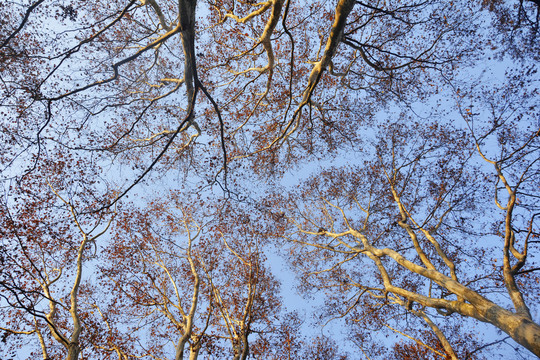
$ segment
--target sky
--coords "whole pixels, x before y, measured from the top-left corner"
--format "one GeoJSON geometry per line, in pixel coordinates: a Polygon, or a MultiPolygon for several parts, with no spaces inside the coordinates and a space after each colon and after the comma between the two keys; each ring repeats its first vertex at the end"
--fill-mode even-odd
{"type": "MultiPolygon", "coordinates": [[[[440,8],[422,5],[412,16],[426,15],[427,21],[408,26],[409,14],[363,15],[356,3],[353,24],[362,24],[354,34],[347,33],[333,56],[334,72],[347,72],[347,76],[330,76],[327,68],[301,118],[294,117],[318,61],[324,57],[324,47],[329,37],[336,1],[313,2],[310,7],[291,2],[288,33],[279,21],[269,43],[256,42],[268,26],[269,10],[239,25],[230,14],[247,15],[247,5],[238,3],[224,22],[214,24],[201,18],[217,13],[205,2],[198,2],[196,40],[199,77],[220,109],[221,120],[217,119],[210,100],[200,91],[193,119],[203,131],[189,147],[184,146],[195,130],[195,125],[173,139],[171,134],[185,118],[187,105],[184,86],[173,92],[183,75],[184,61],[178,36],[158,46],[148,47],[166,31],[151,32],[159,22],[150,6],[137,8],[107,39],[106,35],[77,49],[77,43],[91,32],[85,25],[94,21],[91,9],[77,3],[75,19],[54,17],[66,8],[47,0],[32,17],[22,32],[41,47],[19,44],[38,54],[21,69],[2,73],[1,107],[6,145],[2,160],[6,207],[15,210],[19,204],[8,187],[34,165],[32,157],[37,155],[57,165],[59,153],[67,153],[72,179],[47,177],[67,197],[82,204],[91,202],[89,198],[107,193],[123,194],[133,183],[138,182],[118,203],[144,207],[152,198],[163,199],[170,190],[184,194],[190,202],[196,197],[209,201],[235,198],[239,207],[262,202],[267,195],[285,195],[297,192],[310,179],[323,179],[322,172],[337,168],[361,168],[366,164],[375,164],[380,145],[390,140],[378,137],[411,128],[422,130],[431,125],[444,125],[466,133],[487,131],[496,117],[506,125],[480,144],[489,157],[501,157],[505,146],[512,149],[512,140],[521,141],[519,135],[538,128],[538,76],[534,42],[528,47],[521,29],[512,31],[506,40],[492,28],[497,15],[471,2],[442,3],[440,8]],[[34,79],[42,79],[40,91],[55,101],[31,99],[24,90],[34,79]],[[110,77],[113,66],[146,48],[143,56],[121,66],[117,82],[96,83],[110,77]],[[278,150],[260,151],[285,130],[285,135],[278,150]],[[466,28],[462,31],[447,28],[436,37],[444,20],[466,28]],[[230,159],[227,174],[222,168],[223,140],[230,159]],[[410,50],[417,59],[404,67],[395,66],[411,59],[402,53],[410,50]],[[11,91],[24,100],[19,116],[11,91]],[[290,65],[290,36],[294,39],[295,63],[290,65]],[[256,69],[270,63],[270,54],[274,55],[274,68],[256,69]],[[101,184],[89,186],[87,179],[100,178],[101,184]],[[428,45],[439,40],[435,51],[428,45]],[[383,70],[382,65],[397,68],[383,70]],[[75,185],[62,187],[72,180],[75,185]],[[104,144],[117,146],[103,149],[104,144]]],[[[310,299],[300,296],[296,287],[299,281],[285,258],[290,245],[265,249],[269,266],[280,281],[286,311],[297,310],[306,317],[305,333],[331,335],[349,331],[341,320],[322,329],[308,320],[319,312],[326,295],[320,290],[310,299]]],[[[482,180],[483,175],[494,170],[476,154],[468,162],[482,189],[471,189],[479,202],[478,208],[464,213],[476,234],[492,230],[479,228],[502,214],[493,204],[490,180],[482,180]],[[483,217],[470,220],[474,211],[483,217]]],[[[508,165],[508,173],[530,162],[533,174],[526,184],[534,195],[538,170],[536,140],[531,143],[531,152],[508,165]]],[[[470,242],[501,263],[502,253],[486,243],[500,244],[500,237],[479,236],[470,242]]],[[[516,211],[516,226],[524,226],[536,207],[528,195],[522,195],[523,206],[516,211]]],[[[484,343],[503,337],[496,329],[468,321],[484,343]]],[[[532,358],[527,352],[506,341],[496,352],[532,358]]],[[[432,137],[420,132],[403,147],[411,151],[424,139],[435,142],[439,134],[436,129],[432,137]]],[[[461,155],[445,144],[446,157],[437,160],[447,165],[456,163],[461,155]]],[[[537,287],[531,286],[529,297],[533,319],[538,320],[537,287]]],[[[498,288],[488,295],[510,308],[509,298],[498,288]]],[[[159,1],[170,22],[175,23],[175,7],[159,1]]],[[[21,13],[29,3],[10,3],[3,11],[21,13]]],[[[101,8],[103,16],[113,14],[118,4],[112,2],[101,8]]],[[[98,248],[102,251],[116,239],[110,231],[98,248]]],[[[84,279],[93,279],[93,262],[87,262],[84,279]]],[[[532,266],[539,261],[536,244],[529,256],[532,266]]],[[[53,165],[43,165],[36,174],[44,177],[53,165]]],[[[464,265],[467,277],[475,270],[475,264],[464,265]]],[[[344,341],[343,348],[358,353],[353,344],[344,341]]],[[[534,4],[525,1],[529,14],[534,14],[534,4]]],[[[383,6],[400,8],[399,2],[388,2],[383,6]]],[[[380,344],[387,346],[394,341],[381,338],[380,344]]],[[[417,175],[423,185],[430,180],[417,175]]],[[[454,234],[455,241],[469,241],[454,234]]]]}

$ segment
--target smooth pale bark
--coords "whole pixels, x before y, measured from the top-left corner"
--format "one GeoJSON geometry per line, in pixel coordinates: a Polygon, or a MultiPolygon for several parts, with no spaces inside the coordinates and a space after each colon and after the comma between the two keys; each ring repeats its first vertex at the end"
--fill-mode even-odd
{"type": "MultiPolygon", "coordinates": [[[[48,326],[54,339],[56,340],[66,348],[67,352],[66,360],[78,360],[80,352],[80,337],[83,327],[80,318],[78,306],[78,298],[80,286],[82,278],[84,254],[89,243],[95,243],[97,239],[107,232],[112,222],[114,216],[110,219],[104,229],[93,237],[82,228],[77,216],[74,206],[67,201],[49,184],[52,191],[69,209],[73,218],[73,221],[81,233],[83,239],[78,247],[76,265],[76,272],[74,282],[70,294],[70,307],[69,311],[73,324],[73,328],[69,337],[63,334],[58,327],[56,323],[56,315],[57,311],[56,304],[57,302],[53,299],[50,287],[53,283],[60,279],[62,272],[53,280],[49,280],[47,274],[47,283],[42,285],[45,295],[49,300],[49,312],[46,316],[48,326]]],[[[94,229],[99,225],[99,221],[95,226],[94,229]]]]}
{"type": "Polygon", "coordinates": [[[478,311],[478,316],[473,316],[479,320],[490,323],[503,331],[513,338],[515,341],[528,349],[537,356],[540,357],[540,326],[524,316],[516,314],[486,300],[486,304],[478,311]]]}
{"type": "Polygon", "coordinates": [[[387,248],[383,249],[375,248],[369,244],[366,237],[357,231],[351,230],[352,235],[362,240],[364,247],[362,251],[376,263],[381,273],[386,290],[428,307],[443,309],[463,315],[475,318],[481,321],[489,323],[500,329],[512,337],[515,341],[528,349],[540,358],[540,326],[521,314],[517,314],[498,306],[481,295],[451,278],[435,270],[427,269],[406,259],[396,251],[387,248]],[[443,299],[432,298],[417,294],[392,285],[390,278],[380,260],[381,257],[390,257],[407,270],[430,279],[455,294],[465,301],[451,301],[443,299]]]}
{"type": "MultiPolygon", "coordinates": [[[[413,310],[410,306],[411,303],[408,304],[398,297],[397,296],[392,299],[392,301],[400,305],[418,317],[423,319],[428,325],[432,330],[437,337],[444,349],[447,354],[451,360],[458,360],[457,356],[452,346],[444,334],[440,329],[430,318],[424,311],[413,310]]],[[[409,336],[403,333],[398,330],[386,325],[390,329],[403,335],[413,340],[419,344],[428,348],[438,354],[442,356],[443,355],[419,340],[415,338],[409,336]]]]}
{"type": "MultiPolygon", "coordinates": [[[[410,302],[415,302],[425,307],[446,311],[449,315],[453,312],[491,324],[506,333],[518,343],[540,358],[540,325],[532,321],[530,317],[519,312],[519,306],[516,306],[516,312],[509,311],[491,301],[472,289],[460,283],[455,273],[455,266],[449,259],[445,262],[451,273],[452,278],[436,270],[431,261],[425,256],[420,265],[409,260],[397,251],[389,248],[380,248],[374,247],[363,233],[351,227],[342,209],[332,204],[327,203],[342,212],[343,218],[348,230],[334,233],[326,230],[317,232],[304,230],[300,224],[295,223],[300,232],[308,235],[325,236],[339,242],[358,254],[367,256],[375,263],[381,276],[385,291],[406,299],[410,302]],[[393,285],[392,280],[383,263],[381,258],[389,258],[409,272],[413,273],[430,280],[457,296],[457,300],[450,300],[427,296],[393,285]],[[361,242],[363,246],[351,246],[341,239],[351,235],[361,242]]],[[[412,229],[403,220],[399,223],[409,234],[415,246],[419,248],[420,246],[412,229]]],[[[334,251],[334,249],[327,246],[321,246],[314,243],[298,242],[307,245],[323,248],[334,251]]],[[[417,253],[423,254],[420,248],[417,253]]],[[[433,243],[435,239],[428,239],[433,243]]],[[[436,247],[438,251],[442,249],[436,247]]]]}
{"type": "Polygon", "coordinates": [[[201,347],[200,343],[199,342],[196,346],[192,346],[190,349],[190,355],[189,360],[196,360],[198,359],[198,355],[200,351],[201,347]]]}
{"type": "Polygon", "coordinates": [[[527,241],[525,244],[523,254],[516,251],[514,247],[515,238],[515,234],[512,228],[513,211],[516,201],[516,195],[506,181],[499,168],[497,168],[500,177],[510,195],[507,206],[507,213],[505,219],[505,243],[503,253],[503,273],[505,285],[516,310],[516,312],[530,319],[532,318],[529,309],[517,284],[514,277],[516,271],[520,269],[525,263],[527,252],[527,241]],[[511,264],[511,253],[518,261],[514,269],[511,264]]]}
{"type": "Polygon", "coordinates": [[[342,39],[344,30],[347,23],[347,18],[356,4],[356,0],[340,0],[336,6],[335,11],[335,16],[325,48],[324,52],[320,60],[315,63],[308,78],[308,83],[302,95],[302,99],[287,124],[281,135],[274,139],[270,144],[259,151],[268,150],[280,141],[289,136],[297,130],[299,124],[298,119],[301,115],[302,110],[311,100],[312,95],[320,80],[324,71],[325,71],[331,66],[332,60],[342,39]]]}
{"type": "Polygon", "coordinates": [[[73,343],[69,344],[67,358],[66,356],[66,360],[77,360],[79,356],[80,351],[80,347],[78,343],[77,341],[77,343],[73,343]]]}
{"type": "Polygon", "coordinates": [[[308,79],[308,84],[303,94],[301,105],[308,103],[324,71],[329,67],[333,57],[341,41],[344,29],[347,23],[347,18],[356,3],[355,0],[340,0],[336,6],[335,11],[335,17],[325,49],[322,58],[314,66],[308,79]]]}
{"type": "MultiPolygon", "coordinates": [[[[192,335],[195,315],[197,310],[199,296],[200,282],[200,277],[191,253],[193,239],[190,232],[188,225],[184,222],[189,239],[187,251],[187,258],[190,265],[191,271],[194,281],[191,305],[189,313],[184,318],[182,321],[184,332],[183,336],[179,339],[176,351],[175,360],[179,360],[183,359],[184,349],[186,344],[192,335]]],[[[197,357],[198,353],[198,348],[194,354],[193,349],[192,348],[189,355],[191,360],[193,356],[197,357]]],[[[199,236],[200,228],[199,228],[195,238],[199,236]]]]}
{"type": "Polygon", "coordinates": [[[433,322],[423,311],[418,313],[418,316],[422,317],[430,327],[437,337],[441,343],[443,347],[452,360],[458,360],[453,348],[444,334],[434,322],[433,322]]]}

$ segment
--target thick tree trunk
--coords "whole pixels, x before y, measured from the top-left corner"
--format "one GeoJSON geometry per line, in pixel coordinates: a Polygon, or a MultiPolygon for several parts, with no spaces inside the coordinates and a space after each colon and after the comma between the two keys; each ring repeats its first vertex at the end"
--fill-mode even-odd
{"type": "Polygon", "coordinates": [[[493,304],[480,311],[480,316],[474,316],[479,320],[490,323],[503,331],[513,338],[516,342],[525,347],[537,356],[540,357],[540,326],[524,316],[511,312],[499,306],[493,304]]]}
{"type": "Polygon", "coordinates": [[[452,312],[457,312],[464,316],[472,317],[491,324],[508,334],[518,343],[540,358],[540,326],[521,314],[516,314],[497,305],[473,290],[453,279],[435,270],[427,269],[408,260],[397,252],[388,248],[380,249],[371,246],[365,236],[351,228],[350,233],[357,238],[362,240],[364,247],[364,252],[377,264],[385,286],[386,290],[400,296],[405,297],[411,301],[417,302],[425,306],[440,309],[445,309],[452,312]],[[423,296],[392,285],[390,278],[380,259],[382,257],[390,257],[407,270],[432,280],[444,288],[455,294],[463,300],[457,301],[451,301],[423,296]]]}
{"type": "Polygon", "coordinates": [[[78,343],[70,343],[68,347],[68,353],[66,359],[67,360],[77,360],[79,356],[80,351],[80,347],[78,343]]]}
{"type": "Polygon", "coordinates": [[[198,359],[198,355],[200,350],[200,344],[195,347],[192,347],[190,350],[190,355],[189,360],[196,360],[198,359]]]}

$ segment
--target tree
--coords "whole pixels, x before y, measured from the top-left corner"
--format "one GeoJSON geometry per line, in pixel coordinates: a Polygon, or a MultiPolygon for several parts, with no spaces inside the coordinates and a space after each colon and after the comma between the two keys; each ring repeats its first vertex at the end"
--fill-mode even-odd
{"type": "MultiPolygon", "coordinates": [[[[67,359],[78,359],[81,348],[81,336],[85,312],[80,305],[83,277],[88,276],[84,268],[97,253],[97,240],[103,236],[110,226],[115,214],[109,211],[81,215],[81,211],[93,205],[96,195],[96,179],[83,176],[82,163],[59,151],[54,153],[54,160],[47,160],[39,164],[39,171],[29,174],[19,184],[10,186],[10,194],[14,196],[1,204],[3,249],[1,278],[0,282],[2,301],[6,308],[3,315],[5,320],[0,329],[5,332],[5,339],[19,335],[31,335],[38,342],[43,358],[47,359],[65,351],[67,359]]],[[[10,342],[8,349],[20,344],[10,342]]]]}
{"type": "Polygon", "coordinates": [[[302,333],[299,319],[287,317],[268,250],[275,245],[297,270],[302,290],[325,298],[320,323],[336,317],[344,319],[352,342],[366,356],[479,357],[505,339],[478,338],[469,332],[456,332],[462,323],[488,322],[538,356],[538,329],[534,296],[537,291],[538,179],[537,31],[538,1],[374,1],[337,0],[333,2],[148,0],[79,1],[24,0],[0,6],[0,113],[2,117],[0,160],[6,196],[2,200],[1,258],[2,337],[10,350],[25,346],[47,358],[131,358],[234,357],[346,357],[338,348],[347,341],[302,333]],[[402,335],[406,341],[381,346],[377,333],[402,335]],[[490,66],[506,69],[496,80],[487,74],[490,66]],[[302,181],[302,171],[313,173],[302,181]]]}
{"type": "Polygon", "coordinates": [[[163,199],[157,199],[143,209],[133,207],[122,211],[123,217],[118,220],[114,236],[99,267],[102,279],[87,292],[85,300],[93,309],[90,323],[96,327],[92,331],[92,345],[105,355],[115,352],[122,358],[149,356],[159,358],[195,359],[199,356],[218,355],[245,359],[251,351],[257,351],[255,346],[249,346],[253,337],[260,341],[273,332],[276,325],[281,304],[278,294],[278,285],[264,265],[264,255],[259,252],[259,239],[247,227],[224,232],[225,228],[235,222],[229,219],[226,223],[218,216],[218,220],[203,224],[196,221],[197,212],[179,202],[178,193],[163,199]],[[113,296],[103,295],[99,288],[109,289],[105,293],[113,296]]]}
{"type": "Polygon", "coordinates": [[[292,205],[284,210],[290,226],[284,226],[275,234],[297,244],[293,258],[307,286],[335,290],[328,312],[353,322],[373,323],[374,317],[358,319],[364,313],[352,311],[356,306],[386,312],[377,326],[385,325],[389,306],[396,308],[395,321],[404,315],[402,309],[424,319],[438,337],[449,357],[457,358],[447,339],[430,318],[457,314],[490,323],[503,331],[537,355],[539,327],[532,319],[528,304],[535,297],[518,277],[525,273],[537,281],[534,256],[531,268],[521,272],[529,257],[529,248],[537,231],[534,226],[538,212],[531,187],[538,182],[537,152],[538,130],[525,129],[516,132],[511,104],[492,105],[493,116],[491,128],[480,137],[472,123],[477,114],[472,114],[469,108],[464,114],[472,134],[437,125],[421,124],[403,120],[381,127],[374,149],[377,159],[354,167],[331,168],[306,181],[303,189],[278,202],[292,205]],[[513,305],[513,312],[507,310],[503,298],[500,305],[487,298],[504,285],[513,305]],[[475,155],[492,166],[496,181],[487,173],[483,180],[478,176],[484,172],[478,165],[470,165],[475,155]],[[498,136],[500,149],[493,159],[483,151],[490,136],[498,136]],[[497,216],[486,214],[495,211],[487,203],[493,201],[502,212],[497,216]],[[492,196],[486,196],[486,188],[493,184],[492,196]],[[360,299],[363,295],[372,298],[363,303],[360,299]],[[497,258],[502,259],[502,266],[496,266],[497,258]],[[515,201],[520,193],[520,205],[515,201]],[[494,243],[493,235],[501,239],[494,243]]]}

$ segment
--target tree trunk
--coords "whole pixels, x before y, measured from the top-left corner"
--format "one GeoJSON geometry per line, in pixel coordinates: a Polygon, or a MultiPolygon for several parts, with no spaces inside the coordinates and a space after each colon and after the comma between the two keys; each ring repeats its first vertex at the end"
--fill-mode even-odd
{"type": "Polygon", "coordinates": [[[540,357],[540,326],[529,319],[521,315],[513,313],[503,308],[492,303],[492,304],[479,311],[479,317],[474,316],[480,320],[492,324],[506,333],[516,341],[516,342],[525,347],[537,356],[540,357]]]}
{"type": "Polygon", "coordinates": [[[68,347],[68,353],[66,359],[67,360],[77,360],[80,352],[80,348],[78,343],[70,343],[68,347]]]}

